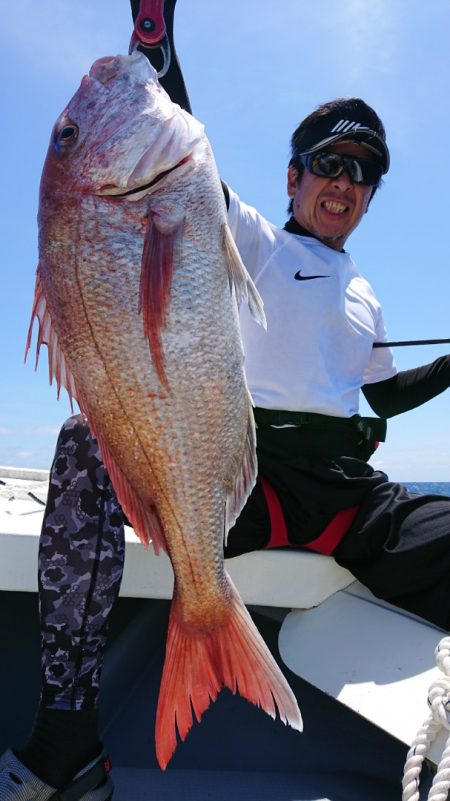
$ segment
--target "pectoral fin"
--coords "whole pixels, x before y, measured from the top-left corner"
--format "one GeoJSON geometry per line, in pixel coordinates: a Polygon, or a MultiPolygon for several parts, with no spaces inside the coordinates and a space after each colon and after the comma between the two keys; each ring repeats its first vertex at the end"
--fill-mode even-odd
{"type": "Polygon", "coordinates": [[[174,251],[183,228],[184,211],[175,205],[162,202],[152,204],[149,214],[142,258],[140,286],[140,305],[139,310],[142,314],[145,334],[148,339],[151,356],[161,383],[167,386],[167,380],[164,367],[164,356],[161,338],[161,331],[165,324],[172,282],[174,251]]]}

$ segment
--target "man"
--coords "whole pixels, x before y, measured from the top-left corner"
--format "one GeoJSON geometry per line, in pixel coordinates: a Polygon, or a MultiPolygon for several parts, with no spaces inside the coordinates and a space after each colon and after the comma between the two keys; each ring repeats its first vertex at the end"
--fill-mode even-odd
{"type": "Polygon", "coordinates": [[[379,440],[384,438],[384,420],[361,418],[358,414],[360,388],[375,412],[386,418],[417,406],[449,387],[450,361],[447,356],[416,370],[397,373],[390,350],[372,346],[387,340],[381,310],[370,285],[360,276],[344,246],[349,235],[361,221],[390,163],[384,128],[376,113],[360,99],[350,98],[324,104],[307,117],[293,134],[288,179],[291,218],[280,231],[228,191],[230,225],[242,257],[264,299],[268,334],[259,330],[244,308],[241,318],[248,380],[255,404],[260,480],[228,538],[227,556],[272,545],[299,545],[331,555],[380,596],[446,627],[450,622],[450,607],[440,599],[446,597],[448,567],[441,554],[448,551],[449,498],[412,495],[366,463],[379,440]]]}
{"type": "MultiPolygon", "coordinates": [[[[384,431],[384,421],[362,419],[358,413],[360,387],[376,413],[387,417],[416,406],[450,386],[450,360],[446,357],[420,369],[397,374],[390,349],[372,347],[386,338],[380,307],[369,284],[360,276],[343,245],[363,217],[390,163],[384,128],[376,113],[360,99],[338,100],[317,109],[294,131],[288,177],[291,216],[283,230],[275,228],[225,186],[231,228],[242,256],[263,297],[268,321],[267,335],[242,311],[242,328],[249,385],[255,401],[260,479],[228,538],[227,556],[258,548],[283,545],[304,546],[332,555],[379,595],[443,625],[449,625],[450,498],[415,496],[371,468],[367,460],[384,431]]],[[[39,568],[42,644],[42,695],[34,730],[25,747],[0,756],[0,799],[18,801],[24,797],[44,801],[66,789],[72,801],[109,801],[113,792],[98,732],[98,691],[109,613],[119,590],[124,557],[123,517],[94,439],[80,415],[64,424],[57,445],[40,545],[39,568]],[[70,591],[73,599],[61,617],[60,604],[70,591]]],[[[189,106],[173,47],[172,23],[175,0],[166,0],[165,14],[172,59],[164,81],[189,106]]],[[[138,17],[139,3],[133,0],[134,18],[138,17]]]]}

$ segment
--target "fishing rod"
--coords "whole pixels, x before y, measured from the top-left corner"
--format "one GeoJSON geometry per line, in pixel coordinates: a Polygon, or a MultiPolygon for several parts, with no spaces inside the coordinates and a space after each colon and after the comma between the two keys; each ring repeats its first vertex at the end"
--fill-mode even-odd
{"type": "Polygon", "coordinates": [[[373,348],[390,347],[421,345],[450,344],[450,339],[430,339],[428,340],[409,340],[403,341],[381,342],[376,342],[373,344],[373,348]]]}

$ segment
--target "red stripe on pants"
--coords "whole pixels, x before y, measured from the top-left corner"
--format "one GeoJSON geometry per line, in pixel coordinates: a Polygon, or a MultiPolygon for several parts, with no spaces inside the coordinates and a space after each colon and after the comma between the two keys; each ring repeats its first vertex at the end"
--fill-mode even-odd
{"type": "Polygon", "coordinates": [[[270,540],[265,548],[272,548],[284,546],[297,547],[303,547],[325,555],[331,555],[349,528],[355,517],[359,506],[353,506],[338,512],[325,529],[317,538],[300,546],[294,546],[289,542],[283,511],[276,492],[266,479],[258,477],[263,489],[267,504],[270,518],[271,528],[270,540]]]}

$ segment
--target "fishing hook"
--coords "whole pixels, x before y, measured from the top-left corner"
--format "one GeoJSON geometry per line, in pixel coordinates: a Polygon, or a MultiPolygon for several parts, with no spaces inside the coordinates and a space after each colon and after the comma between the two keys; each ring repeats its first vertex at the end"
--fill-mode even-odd
{"type": "Polygon", "coordinates": [[[159,78],[163,77],[167,72],[169,68],[171,60],[171,50],[164,19],[164,0],[141,0],[140,5],[139,12],[136,18],[133,32],[131,38],[129,48],[129,54],[133,53],[139,46],[143,51],[159,49],[162,53],[163,63],[161,68],[157,73],[159,78]]]}

